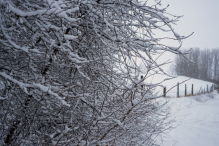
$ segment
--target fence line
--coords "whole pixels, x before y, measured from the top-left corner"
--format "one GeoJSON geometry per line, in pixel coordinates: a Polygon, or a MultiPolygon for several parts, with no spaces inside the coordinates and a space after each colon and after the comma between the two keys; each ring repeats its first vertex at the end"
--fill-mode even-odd
{"type": "MultiPolygon", "coordinates": [[[[194,92],[194,85],[193,83],[191,87],[191,91],[190,93],[192,94],[188,94],[187,85],[186,83],[185,85],[185,89],[184,94],[185,98],[186,96],[190,96],[202,94],[211,92],[215,90],[216,89],[216,85],[214,84],[211,85],[209,90],[208,85],[208,83],[206,87],[207,88],[205,88],[201,86],[197,94],[197,91],[195,95],[194,92]]],[[[166,97],[167,95],[167,93],[176,93],[176,96],[179,97],[180,97],[180,93],[184,93],[179,91],[180,87],[179,88],[180,83],[178,82],[176,86],[177,86],[177,92],[169,92],[173,87],[167,91],[167,87],[163,87],[163,97],[166,97]]]]}
{"type": "MultiPolygon", "coordinates": [[[[191,90],[191,94],[188,94],[187,89],[187,84],[185,84],[185,86],[184,97],[189,96],[197,95],[211,92],[215,90],[215,89],[219,87],[218,85],[214,84],[211,85],[210,89],[209,91],[208,84],[207,85],[206,91],[204,87],[202,90],[202,85],[200,88],[198,93],[194,94],[194,84],[192,84],[191,90]]],[[[180,94],[178,93],[182,93],[184,92],[180,92],[179,89],[179,85],[189,80],[190,79],[192,78],[190,78],[180,83],[178,82],[175,86],[171,87],[168,91],[167,88],[168,87],[163,87],[163,97],[166,97],[167,93],[177,93],[177,95],[175,96],[180,97],[180,94]],[[175,87],[177,86],[177,92],[168,92],[171,90],[175,87]]],[[[146,86],[142,85],[140,86],[143,88],[146,86]]],[[[143,76],[139,77],[142,79],[143,79],[143,76]]]]}

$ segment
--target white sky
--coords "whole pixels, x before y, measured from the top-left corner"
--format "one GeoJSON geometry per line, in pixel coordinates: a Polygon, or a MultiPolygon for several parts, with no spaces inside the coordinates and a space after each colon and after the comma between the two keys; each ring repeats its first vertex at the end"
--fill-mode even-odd
{"type": "Polygon", "coordinates": [[[219,0],[162,0],[162,6],[164,7],[168,5],[169,4],[170,5],[166,12],[179,16],[183,16],[175,26],[173,26],[178,34],[184,35],[188,35],[193,32],[195,33],[189,38],[183,41],[183,45],[182,48],[189,48],[198,47],[203,49],[206,48],[219,48],[219,0]]]}
{"type": "MultiPolygon", "coordinates": [[[[197,47],[201,49],[205,49],[218,48],[219,50],[219,0],[162,0],[161,3],[162,3],[162,7],[166,7],[169,3],[169,7],[167,8],[167,12],[174,15],[178,16],[182,16],[184,17],[180,18],[176,25],[172,26],[178,34],[185,36],[186,36],[194,32],[194,34],[185,40],[184,40],[181,48],[189,49],[190,48],[195,48],[197,47]]],[[[170,53],[166,53],[157,61],[160,63],[164,62],[164,61],[169,59],[174,60],[174,55],[170,53]]],[[[167,65],[162,68],[167,72],[170,66],[168,65],[167,65]]],[[[171,45],[176,46],[171,42],[167,42],[171,45]]]]}

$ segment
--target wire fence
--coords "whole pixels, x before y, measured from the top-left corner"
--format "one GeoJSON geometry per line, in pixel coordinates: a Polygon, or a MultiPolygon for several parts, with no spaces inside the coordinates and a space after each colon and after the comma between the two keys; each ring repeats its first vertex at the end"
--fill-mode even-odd
{"type": "Polygon", "coordinates": [[[163,89],[163,97],[183,97],[197,95],[207,93],[214,91],[217,87],[217,85],[216,84],[206,85],[206,87],[201,86],[198,91],[196,87],[196,90],[194,90],[194,85],[192,84],[189,89],[186,83],[184,87],[179,85],[181,84],[179,83],[176,84],[176,90],[175,87],[175,86],[168,90],[165,86],[163,89]],[[174,92],[173,89],[175,89],[175,90],[174,92]]]}

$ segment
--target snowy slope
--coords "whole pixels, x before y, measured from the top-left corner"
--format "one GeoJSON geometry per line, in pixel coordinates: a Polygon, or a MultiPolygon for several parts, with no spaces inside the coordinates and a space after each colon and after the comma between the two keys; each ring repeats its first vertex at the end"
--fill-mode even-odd
{"type": "MultiPolygon", "coordinates": [[[[179,83],[181,83],[179,87],[180,92],[180,96],[184,96],[185,92],[185,84],[187,85],[187,94],[191,94],[192,83],[193,85],[193,93],[195,94],[199,92],[201,88],[207,90],[207,84],[209,90],[213,83],[201,80],[191,78],[183,76],[178,76],[177,78],[173,78],[173,79],[162,82],[161,85],[166,86],[167,89],[166,90],[168,91],[167,96],[172,97],[176,97],[177,93],[177,88],[176,86],[179,81],[179,83]],[[174,88],[171,87],[175,86],[174,88]],[[172,89],[169,91],[167,90],[172,89]],[[185,80],[186,82],[184,82],[185,80]],[[186,81],[187,80],[189,81],[186,81]]],[[[147,80],[148,83],[158,83],[165,79],[169,77],[162,75],[157,75],[152,77],[147,80]]],[[[157,87],[154,92],[154,93],[158,92],[158,95],[163,94],[163,88],[161,87],[157,87]]]]}
{"type": "Polygon", "coordinates": [[[215,92],[210,93],[202,95],[191,97],[174,98],[170,98],[168,105],[166,105],[170,107],[171,118],[176,120],[175,121],[172,126],[175,127],[173,130],[163,136],[163,142],[162,146],[219,146],[219,95],[215,92]]]}

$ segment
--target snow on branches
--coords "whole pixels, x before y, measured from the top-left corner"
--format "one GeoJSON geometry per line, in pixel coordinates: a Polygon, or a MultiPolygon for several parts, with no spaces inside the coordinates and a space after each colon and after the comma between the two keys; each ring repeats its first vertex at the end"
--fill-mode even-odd
{"type": "Polygon", "coordinates": [[[151,6],[147,2],[143,3],[136,0],[16,0],[0,0],[0,80],[2,87],[0,91],[0,126],[1,144],[10,145],[97,145],[115,143],[122,145],[148,145],[154,143],[154,137],[163,130],[163,118],[154,114],[160,112],[161,105],[156,104],[156,97],[151,91],[158,85],[144,84],[147,77],[155,70],[162,71],[159,64],[153,59],[152,55],[165,51],[181,54],[180,49],[164,45],[159,42],[165,38],[156,38],[153,30],[160,30],[164,32],[171,31],[181,47],[181,39],[187,38],[177,34],[171,26],[177,21],[178,17],[169,18],[164,9],[158,9],[159,2],[151,6]],[[140,59],[148,72],[141,72],[140,66],[135,62],[135,58],[140,59]],[[136,79],[136,74],[145,74],[141,80],[136,79]]]}

